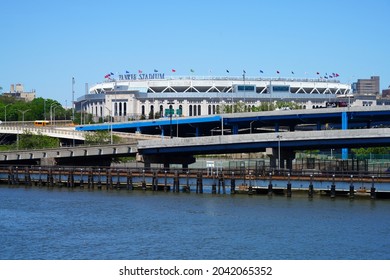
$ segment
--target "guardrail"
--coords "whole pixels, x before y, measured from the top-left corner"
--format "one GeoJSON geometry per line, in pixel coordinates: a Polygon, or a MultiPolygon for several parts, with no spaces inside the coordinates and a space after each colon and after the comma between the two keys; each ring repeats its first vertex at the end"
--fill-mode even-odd
{"type": "Polygon", "coordinates": [[[25,127],[17,126],[0,126],[0,133],[11,134],[20,134],[26,131],[34,133],[42,133],[42,134],[54,137],[59,137],[71,139],[84,140],[85,138],[85,132],[79,131],[74,130],[73,128],[69,129],[59,129],[43,127],[37,127],[23,126],[25,127]]]}

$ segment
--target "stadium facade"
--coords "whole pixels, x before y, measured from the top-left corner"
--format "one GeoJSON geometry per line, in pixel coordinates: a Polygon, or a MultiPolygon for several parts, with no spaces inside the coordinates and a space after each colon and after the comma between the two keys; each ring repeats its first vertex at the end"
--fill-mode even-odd
{"type": "Polygon", "coordinates": [[[112,79],[110,74],[105,76],[106,80],[91,87],[86,95],[82,96],[75,102],[76,110],[93,115],[94,122],[111,116],[116,121],[126,121],[142,118],[152,118],[169,114],[184,116],[193,116],[212,115],[225,112],[228,107],[238,103],[242,105],[245,111],[252,111],[253,107],[259,106],[264,102],[272,102],[279,101],[294,102],[304,108],[310,109],[325,106],[326,102],[334,101],[351,95],[351,85],[341,83],[334,79],[298,79],[276,78],[256,78],[243,76],[239,77],[206,77],[192,76],[182,77],[176,76],[166,77],[164,73],[154,73],[148,74],[139,73],[135,74],[118,75],[117,79],[112,79]]]}

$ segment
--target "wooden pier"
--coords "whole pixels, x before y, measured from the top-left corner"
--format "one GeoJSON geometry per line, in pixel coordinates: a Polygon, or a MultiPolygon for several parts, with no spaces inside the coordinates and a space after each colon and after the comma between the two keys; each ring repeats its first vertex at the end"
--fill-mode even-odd
{"type": "Polygon", "coordinates": [[[176,170],[128,168],[67,167],[51,166],[0,166],[0,184],[12,186],[33,186],[54,188],[55,187],[98,189],[134,190],[153,191],[189,192],[202,193],[207,192],[213,194],[231,194],[266,195],[270,196],[275,195],[290,197],[297,195],[305,195],[310,198],[320,195],[332,198],[341,197],[355,198],[359,197],[378,198],[390,198],[390,191],[375,188],[377,184],[386,184],[390,186],[386,177],[384,180],[372,177],[353,178],[353,176],[339,176],[333,175],[325,176],[278,174],[269,173],[267,176],[231,170],[210,173],[206,170],[180,169],[176,170]],[[345,183],[343,188],[338,188],[337,184],[345,183]],[[328,187],[315,187],[319,183],[328,187]],[[301,182],[299,187],[291,183],[301,182]],[[345,187],[346,183],[350,184],[345,187]]]}

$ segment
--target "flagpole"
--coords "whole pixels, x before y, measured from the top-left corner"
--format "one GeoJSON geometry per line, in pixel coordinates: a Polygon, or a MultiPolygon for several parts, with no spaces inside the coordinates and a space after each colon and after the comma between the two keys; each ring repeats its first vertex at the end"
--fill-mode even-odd
{"type": "Polygon", "coordinates": [[[75,80],[73,76],[72,78],[72,121],[74,122],[75,113],[74,102],[74,88],[75,80]]]}
{"type": "MultiPolygon", "coordinates": [[[[74,95],[74,88],[75,80],[73,76],[72,79],[72,123],[76,122],[75,121],[75,112],[74,95]]],[[[75,128],[73,128],[73,148],[75,145],[75,128]]]]}
{"type": "Polygon", "coordinates": [[[244,89],[244,110],[245,112],[246,98],[246,92],[245,79],[245,75],[246,71],[244,69],[243,73],[243,77],[244,89]]]}

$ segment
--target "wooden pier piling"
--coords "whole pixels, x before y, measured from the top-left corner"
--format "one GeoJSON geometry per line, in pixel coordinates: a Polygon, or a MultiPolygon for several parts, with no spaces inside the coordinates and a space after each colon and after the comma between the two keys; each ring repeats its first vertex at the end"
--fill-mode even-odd
{"type": "Polygon", "coordinates": [[[68,172],[67,186],[68,188],[72,188],[76,187],[74,185],[74,169],[72,169],[68,172]]]}
{"type": "Polygon", "coordinates": [[[213,176],[212,191],[211,190],[212,194],[216,194],[217,190],[216,189],[216,184],[217,186],[216,181],[216,176],[215,172],[213,172],[213,176]]]}
{"type": "Polygon", "coordinates": [[[89,169],[88,172],[88,189],[93,189],[94,187],[94,183],[92,169],[89,169]]]}
{"type": "Polygon", "coordinates": [[[158,189],[158,172],[156,171],[153,172],[152,183],[152,189],[153,191],[157,191],[158,189]]]}
{"type": "Polygon", "coordinates": [[[287,188],[287,192],[286,190],[287,194],[287,197],[291,197],[292,195],[292,186],[290,181],[291,177],[290,179],[290,173],[288,173],[288,177],[287,188]]]}
{"type": "Polygon", "coordinates": [[[178,171],[175,171],[174,176],[173,191],[174,192],[179,192],[180,188],[179,183],[180,185],[179,175],[178,171]]]}
{"type": "Polygon", "coordinates": [[[349,189],[349,198],[353,199],[355,195],[354,187],[353,182],[353,175],[351,175],[351,177],[349,189]]]}
{"type": "Polygon", "coordinates": [[[54,187],[54,180],[52,170],[52,168],[50,168],[48,169],[47,178],[47,185],[50,187],[54,187]]]}
{"type": "Polygon", "coordinates": [[[203,193],[203,181],[202,172],[197,172],[196,191],[196,193],[203,193]]]}
{"type": "Polygon", "coordinates": [[[336,190],[335,179],[335,174],[333,174],[332,179],[332,183],[331,187],[330,196],[331,198],[335,198],[336,194],[336,190]]]}
{"type": "Polygon", "coordinates": [[[231,194],[235,194],[236,193],[235,189],[236,183],[234,175],[234,172],[232,172],[231,177],[231,181],[230,186],[231,184],[230,192],[231,194]]]}
{"type": "Polygon", "coordinates": [[[15,185],[19,185],[20,184],[19,179],[19,177],[18,166],[15,167],[14,179],[15,185]]]}
{"type": "Polygon", "coordinates": [[[38,182],[38,186],[42,186],[43,185],[42,178],[42,171],[40,166],[39,169],[39,173],[38,182]]]}
{"type": "Polygon", "coordinates": [[[249,182],[248,195],[253,195],[252,179],[252,175],[250,171],[249,174],[249,182]]]}
{"type": "Polygon", "coordinates": [[[98,177],[97,188],[100,189],[102,188],[101,174],[101,170],[99,167],[98,172],[98,177]]]}
{"type": "Polygon", "coordinates": [[[25,174],[24,183],[26,186],[30,186],[32,185],[30,173],[30,169],[29,167],[25,167],[25,174]]]}
{"type": "Polygon", "coordinates": [[[309,198],[313,198],[314,193],[313,182],[312,183],[313,179],[313,175],[310,175],[310,181],[308,190],[308,194],[309,198]]]}
{"type": "Polygon", "coordinates": [[[116,189],[120,189],[121,187],[120,180],[120,176],[119,169],[115,170],[117,171],[116,174],[116,183],[115,185],[116,189]]]}
{"type": "Polygon", "coordinates": [[[225,181],[223,172],[221,172],[219,176],[218,187],[218,193],[220,193],[220,189],[222,188],[222,194],[226,194],[226,192],[225,181]]]}
{"type": "Polygon", "coordinates": [[[372,177],[372,185],[370,191],[370,197],[371,199],[375,199],[376,197],[376,189],[374,185],[374,181],[375,177],[373,175],[372,177]]]}
{"type": "Polygon", "coordinates": [[[133,190],[134,188],[132,178],[132,171],[130,170],[128,170],[126,178],[127,180],[126,179],[127,189],[129,190],[133,190]]]}
{"type": "Polygon", "coordinates": [[[167,170],[164,170],[164,190],[166,193],[169,189],[169,187],[167,183],[167,170]]]}
{"type": "Polygon", "coordinates": [[[269,180],[268,191],[268,195],[271,196],[272,196],[273,192],[272,176],[272,173],[269,173],[269,180]]]}
{"type": "Polygon", "coordinates": [[[189,180],[190,173],[187,168],[186,173],[186,183],[184,187],[183,188],[183,192],[187,192],[187,193],[191,192],[189,180]]]}

